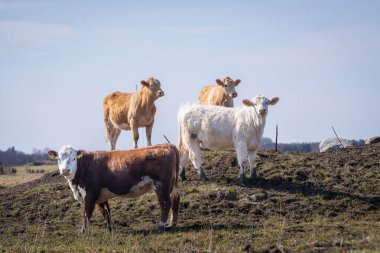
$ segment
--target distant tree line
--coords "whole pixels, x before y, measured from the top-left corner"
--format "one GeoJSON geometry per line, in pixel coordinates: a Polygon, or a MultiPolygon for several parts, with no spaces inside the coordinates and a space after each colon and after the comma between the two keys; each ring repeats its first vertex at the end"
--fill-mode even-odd
{"type": "MultiPolygon", "coordinates": [[[[312,142],[308,143],[278,143],[278,150],[288,152],[319,152],[319,142],[312,142]]],[[[264,137],[262,141],[262,143],[260,149],[265,150],[275,150],[275,142],[273,142],[270,138],[264,137]]]]}
{"type": "MultiPolygon", "coordinates": [[[[288,152],[319,152],[319,146],[320,142],[311,142],[309,143],[278,143],[278,150],[288,152]]],[[[270,138],[264,137],[262,141],[262,144],[260,149],[265,150],[275,150],[275,144],[270,138]]],[[[354,146],[355,145],[361,145],[365,143],[365,141],[361,139],[359,140],[352,140],[354,146]]]]}
{"type": "Polygon", "coordinates": [[[32,154],[27,154],[23,152],[15,150],[15,147],[11,147],[4,151],[0,150],[0,165],[23,165],[29,163],[36,163],[36,164],[42,161],[48,160],[47,149],[43,150],[33,149],[32,154]]]}

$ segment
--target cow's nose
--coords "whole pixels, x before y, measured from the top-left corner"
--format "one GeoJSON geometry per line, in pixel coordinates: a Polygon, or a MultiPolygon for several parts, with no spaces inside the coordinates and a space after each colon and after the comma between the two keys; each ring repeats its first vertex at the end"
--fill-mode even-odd
{"type": "Polygon", "coordinates": [[[162,91],[158,91],[158,96],[164,96],[164,92],[162,91]]]}
{"type": "Polygon", "coordinates": [[[62,172],[62,174],[68,174],[69,173],[69,169],[63,169],[62,172]]]}
{"type": "Polygon", "coordinates": [[[235,92],[233,92],[232,95],[233,98],[237,97],[237,93],[235,92]]]}
{"type": "Polygon", "coordinates": [[[261,114],[265,114],[266,113],[266,109],[260,109],[259,112],[261,114]]]}

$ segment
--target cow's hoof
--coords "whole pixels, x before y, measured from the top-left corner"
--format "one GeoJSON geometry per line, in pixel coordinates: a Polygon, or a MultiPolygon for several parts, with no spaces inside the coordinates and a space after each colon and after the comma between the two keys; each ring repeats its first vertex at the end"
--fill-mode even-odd
{"type": "Polygon", "coordinates": [[[252,180],[256,180],[257,179],[257,175],[256,172],[250,174],[250,179],[252,180]]]}
{"type": "Polygon", "coordinates": [[[87,230],[85,226],[82,226],[80,230],[80,233],[85,234],[87,233],[87,230]]]}
{"type": "Polygon", "coordinates": [[[187,179],[186,175],[185,174],[185,170],[182,170],[181,174],[180,172],[180,177],[182,181],[186,181],[187,179]]]}
{"type": "Polygon", "coordinates": [[[246,178],[244,174],[242,174],[239,176],[239,180],[240,184],[245,185],[246,178]]]}
{"type": "Polygon", "coordinates": [[[202,181],[208,181],[208,179],[204,172],[202,170],[201,173],[199,175],[199,179],[202,181]]]}
{"type": "Polygon", "coordinates": [[[162,222],[160,221],[158,226],[157,229],[159,231],[164,231],[167,227],[167,223],[166,222],[162,222]]]}
{"type": "Polygon", "coordinates": [[[169,228],[165,225],[163,226],[164,225],[160,225],[157,227],[157,231],[162,232],[163,232],[169,228]]]}

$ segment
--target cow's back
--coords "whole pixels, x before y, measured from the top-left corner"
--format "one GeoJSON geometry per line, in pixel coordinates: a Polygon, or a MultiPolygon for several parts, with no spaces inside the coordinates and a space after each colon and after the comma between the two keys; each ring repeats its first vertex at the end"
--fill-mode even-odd
{"type": "MultiPolygon", "coordinates": [[[[178,151],[174,145],[168,144],[164,144],[123,151],[115,151],[107,152],[106,171],[104,173],[104,186],[113,192],[120,194],[124,191],[124,192],[134,185],[136,185],[145,178],[148,177],[158,182],[171,182],[176,178],[177,170],[178,151]],[[114,189],[113,185],[124,185],[119,189],[114,189]]],[[[104,157],[99,156],[102,160],[104,157]]]]}
{"type": "Polygon", "coordinates": [[[208,85],[208,86],[202,88],[200,92],[199,93],[199,94],[198,98],[200,103],[205,104],[207,103],[209,94],[210,94],[210,91],[216,86],[212,85],[208,85]]]}
{"type": "Polygon", "coordinates": [[[115,92],[106,96],[103,102],[104,110],[108,110],[108,114],[111,121],[116,123],[117,124],[121,124],[126,123],[128,111],[129,109],[131,97],[134,94],[132,93],[119,92],[115,92]]]}
{"type": "Polygon", "coordinates": [[[203,105],[191,104],[187,104],[180,107],[178,118],[181,129],[186,129],[181,138],[187,138],[183,142],[188,143],[191,138],[196,138],[203,143],[203,147],[207,147],[213,149],[221,149],[221,146],[229,144],[232,140],[235,127],[235,114],[236,108],[230,108],[219,106],[203,105]]]}
{"type": "Polygon", "coordinates": [[[73,183],[78,185],[82,188],[99,195],[96,201],[98,203],[117,196],[132,198],[137,197],[160,186],[167,187],[168,192],[177,186],[178,179],[179,157],[178,151],[174,145],[168,144],[163,144],[144,148],[122,151],[105,151],[85,153],[82,158],[78,160],[78,170],[73,183]]]}
{"type": "Polygon", "coordinates": [[[203,104],[211,105],[215,105],[229,107],[233,107],[232,97],[231,99],[228,94],[222,86],[218,85],[211,85],[203,88],[199,96],[199,101],[203,104]]]}
{"type": "Polygon", "coordinates": [[[130,107],[128,113],[128,119],[129,121],[133,118],[137,120],[138,127],[144,127],[152,124],[156,111],[156,107],[154,103],[155,99],[152,99],[151,94],[147,93],[150,91],[145,87],[140,90],[132,95],[130,99],[130,107]]]}

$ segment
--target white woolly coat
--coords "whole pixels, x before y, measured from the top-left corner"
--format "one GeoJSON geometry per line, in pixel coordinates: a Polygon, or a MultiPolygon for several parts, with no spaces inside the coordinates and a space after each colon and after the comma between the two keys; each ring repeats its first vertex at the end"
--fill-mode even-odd
{"type": "Polygon", "coordinates": [[[178,119],[180,131],[180,147],[188,151],[191,146],[191,140],[198,140],[202,147],[214,150],[219,150],[245,148],[250,152],[256,151],[260,147],[265,125],[265,117],[260,117],[257,113],[254,107],[248,107],[246,106],[234,108],[229,108],[225,107],[195,104],[185,104],[180,107],[178,115],[178,119]]]}

